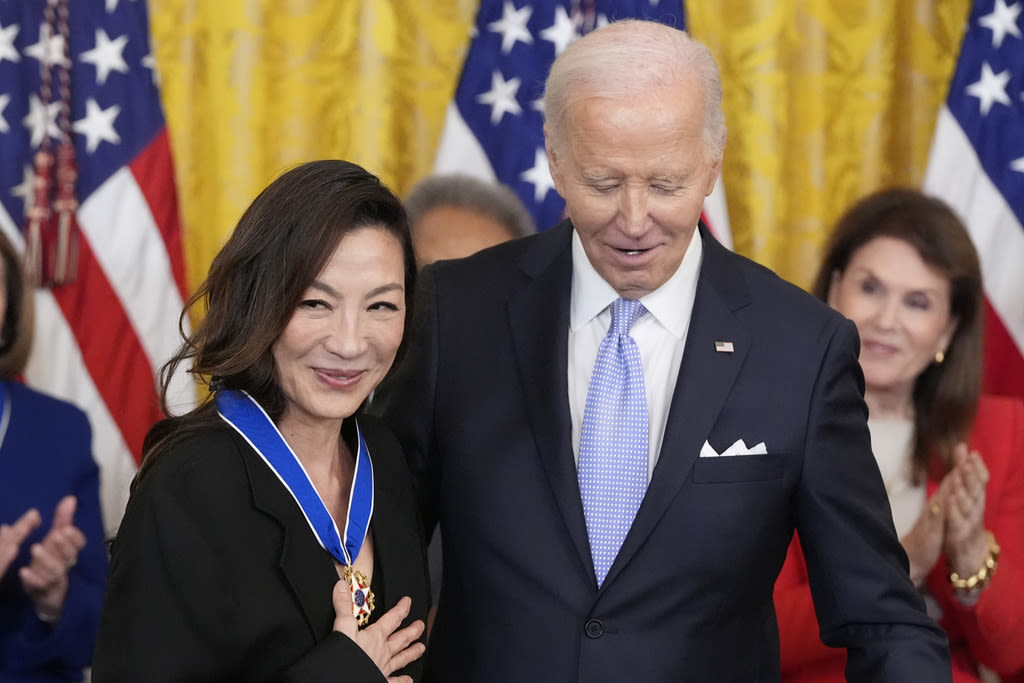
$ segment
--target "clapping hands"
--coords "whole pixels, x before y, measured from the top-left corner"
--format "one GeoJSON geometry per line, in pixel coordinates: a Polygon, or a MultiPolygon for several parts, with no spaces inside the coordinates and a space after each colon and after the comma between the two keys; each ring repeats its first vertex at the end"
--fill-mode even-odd
{"type": "Polygon", "coordinates": [[[910,568],[910,577],[916,586],[922,585],[930,571],[937,561],[942,550],[946,531],[945,516],[942,511],[942,498],[937,492],[927,503],[911,530],[900,540],[908,557],[910,568]]]}
{"type": "Polygon", "coordinates": [[[953,466],[942,480],[935,495],[930,499],[913,527],[901,541],[910,563],[910,579],[920,587],[941,555],[945,554],[951,568],[958,573],[969,575],[978,570],[988,553],[988,538],[985,532],[985,487],[988,482],[988,469],[977,453],[967,451],[967,443],[958,443],[953,451],[953,466]]]}
{"type": "Polygon", "coordinates": [[[989,540],[985,531],[984,516],[986,497],[986,487],[989,477],[988,471],[978,452],[968,452],[966,444],[959,443],[954,451],[954,467],[943,480],[937,495],[942,496],[946,525],[946,530],[943,541],[943,551],[949,561],[951,569],[962,575],[973,575],[985,561],[989,548],[989,540]]]}
{"type": "MultiPolygon", "coordinates": [[[[42,540],[31,547],[31,562],[18,572],[23,586],[36,605],[36,610],[40,617],[51,622],[59,619],[67,595],[69,584],[68,573],[86,542],[85,536],[73,523],[77,502],[75,496],[66,496],[57,505],[50,530],[42,540]]],[[[38,513],[30,509],[35,515],[38,526],[38,513]]]]}
{"type": "Polygon", "coordinates": [[[989,549],[989,542],[984,525],[984,514],[989,473],[978,452],[968,452],[966,444],[960,443],[955,447],[953,467],[943,479],[937,492],[931,497],[911,531],[901,540],[910,561],[910,575],[917,586],[923,582],[941,554],[945,554],[952,569],[962,575],[973,575],[985,560],[989,549]]]}
{"type": "Polygon", "coordinates": [[[0,578],[2,578],[18,553],[21,545],[27,537],[40,523],[40,514],[34,509],[30,509],[11,525],[5,524],[0,525],[0,578]]]}

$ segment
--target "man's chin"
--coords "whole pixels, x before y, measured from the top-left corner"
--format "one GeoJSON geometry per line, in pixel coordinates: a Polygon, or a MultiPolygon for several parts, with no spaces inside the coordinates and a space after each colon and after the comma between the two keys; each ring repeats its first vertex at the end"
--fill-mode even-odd
{"type": "Polygon", "coordinates": [[[652,285],[652,280],[648,277],[637,277],[635,273],[627,277],[621,277],[610,283],[616,291],[620,297],[633,300],[639,299],[649,294],[657,289],[657,285],[652,285]]]}

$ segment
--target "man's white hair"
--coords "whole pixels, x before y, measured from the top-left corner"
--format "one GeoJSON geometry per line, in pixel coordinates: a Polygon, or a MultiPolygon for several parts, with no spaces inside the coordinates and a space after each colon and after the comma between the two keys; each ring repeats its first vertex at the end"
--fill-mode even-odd
{"type": "Polygon", "coordinates": [[[708,49],[683,31],[656,22],[644,20],[625,20],[597,29],[571,44],[554,62],[546,82],[544,97],[544,112],[551,142],[557,150],[564,142],[567,110],[571,100],[582,92],[589,96],[613,96],[627,101],[653,88],[671,85],[688,76],[696,75],[701,83],[704,100],[704,145],[707,163],[715,163],[722,160],[727,134],[722,104],[722,88],[717,66],[708,49]]]}

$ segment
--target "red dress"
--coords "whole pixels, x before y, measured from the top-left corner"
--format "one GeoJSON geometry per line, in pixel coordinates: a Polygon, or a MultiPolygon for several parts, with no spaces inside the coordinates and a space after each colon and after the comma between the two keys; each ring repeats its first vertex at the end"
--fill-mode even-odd
{"type": "MultiPolygon", "coordinates": [[[[982,664],[1004,676],[1004,683],[1024,683],[1024,404],[1017,399],[983,396],[969,442],[970,449],[978,452],[989,469],[990,477],[986,492],[985,526],[994,533],[1001,547],[1001,555],[995,575],[974,606],[965,608],[956,599],[947,579],[949,569],[943,556],[927,576],[927,588],[941,607],[940,623],[949,636],[953,666],[953,683],[979,683],[977,664],[982,664]]],[[[846,651],[827,647],[820,641],[803,554],[798,539],[794,538],[775,587],[775,601],[779,630],[782,680],[787,683],[843,683],[846,651]]],[[[938,487],[939,481],[929,477],[927,488],[929,497],[938,487]]]]}

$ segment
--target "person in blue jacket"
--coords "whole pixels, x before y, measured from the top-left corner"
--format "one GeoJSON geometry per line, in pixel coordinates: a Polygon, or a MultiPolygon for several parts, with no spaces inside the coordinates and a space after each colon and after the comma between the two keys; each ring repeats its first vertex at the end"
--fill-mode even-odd
{"type": "Polygon", "coordinates": [[[33,390],[15,380],[24,368],[31,345],[31,292],[26,289],[19,256],[8,239],[0,232],[0,460],[0,683],[37,683],[81,680],[92,657],[107,567],[99,498],[99,472],[91,454],[91,430],[86,415],[73,405],[33,390]]]}

